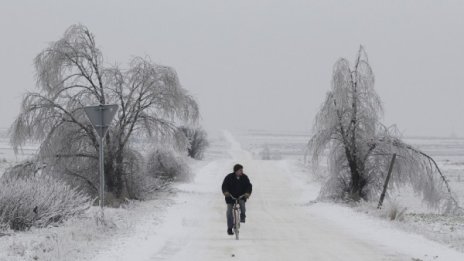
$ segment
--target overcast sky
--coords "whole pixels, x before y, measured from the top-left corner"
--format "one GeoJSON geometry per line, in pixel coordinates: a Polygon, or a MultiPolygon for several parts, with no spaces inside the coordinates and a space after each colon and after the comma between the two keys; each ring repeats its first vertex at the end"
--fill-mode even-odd
{"type": "Polygon", "coordinates": [[[386,125],[396,124],[405,135],[424,135],[447,136],[453,133],[464,137],[464,1],[254,1],[248,0],[170,1],[7,1],[1,0],[0,15],[0,110],[0,127],[8,127],[19,112],[21,98],[25,91],[35,89],[32,60],[49,42],[58,40],[70,24],[83,23],[93,32],[107,64],[125,64],[132,56],[150,56],[154,62],[175,67],[183,84],[199,101],[203,124],[209,129],[224,129],[239,130],[252,129],[309,131],[314,117],[330,87],[332,66],[339,57],[346,57],[352,61],[360,44],[365,46],[376,77],[376,89],[384,103],[386,125]]]}

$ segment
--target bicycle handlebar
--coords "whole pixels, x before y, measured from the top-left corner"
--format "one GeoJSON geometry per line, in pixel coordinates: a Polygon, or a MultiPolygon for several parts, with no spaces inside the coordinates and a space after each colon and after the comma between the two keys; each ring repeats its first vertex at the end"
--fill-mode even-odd
{"type": "Polygon", "coordinates": [[[236,198],[231,195],[229,196],[234,200],[238,200],[244,197],[246,196],[244,195],[242,195],[237,198],[236,198]]]}

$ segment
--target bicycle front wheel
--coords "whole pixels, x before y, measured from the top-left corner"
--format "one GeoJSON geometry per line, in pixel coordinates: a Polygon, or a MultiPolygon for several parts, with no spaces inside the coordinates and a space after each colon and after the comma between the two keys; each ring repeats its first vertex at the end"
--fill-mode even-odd
{"type": "Polygon", "coordinates": [[[239,236],[240,222],[240,213],[238,209],[234,210],[234,231],[236,239],[237,240],[239,240],[239,236]]]}

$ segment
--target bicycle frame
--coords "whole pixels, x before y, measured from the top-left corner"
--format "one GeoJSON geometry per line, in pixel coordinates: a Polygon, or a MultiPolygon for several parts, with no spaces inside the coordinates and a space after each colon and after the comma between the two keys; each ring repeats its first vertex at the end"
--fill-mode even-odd
{"type": "Polygon", "coordinates": [[[240,207],[239,200],[243,198],[244,197],[243,195],[235,199],[232,195],[231,197],[235,202],[234,201],[233,208],[233,213],[234,225],[233,229],[236,237],[236,240],[239,240],[240,219],[240,207]]]}

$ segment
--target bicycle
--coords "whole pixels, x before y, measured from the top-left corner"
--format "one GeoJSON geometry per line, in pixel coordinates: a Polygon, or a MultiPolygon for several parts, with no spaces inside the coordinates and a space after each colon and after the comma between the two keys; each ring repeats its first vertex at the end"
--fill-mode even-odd
{"type": "Polygon", "coordinates": [[[234,231],[236,238],[236,240],[239,240],[239,236],[240,222],[241,221],[240,216],[241,213],[240,208],[239,200],[243,198],[245,196],[243,195],[242,195],[237,198],[236,198],[232,196],[230,197],[236,202],[234,202],[232,210],[233,212],[233,225],[234,223],[233,230],[234,231]]]}

